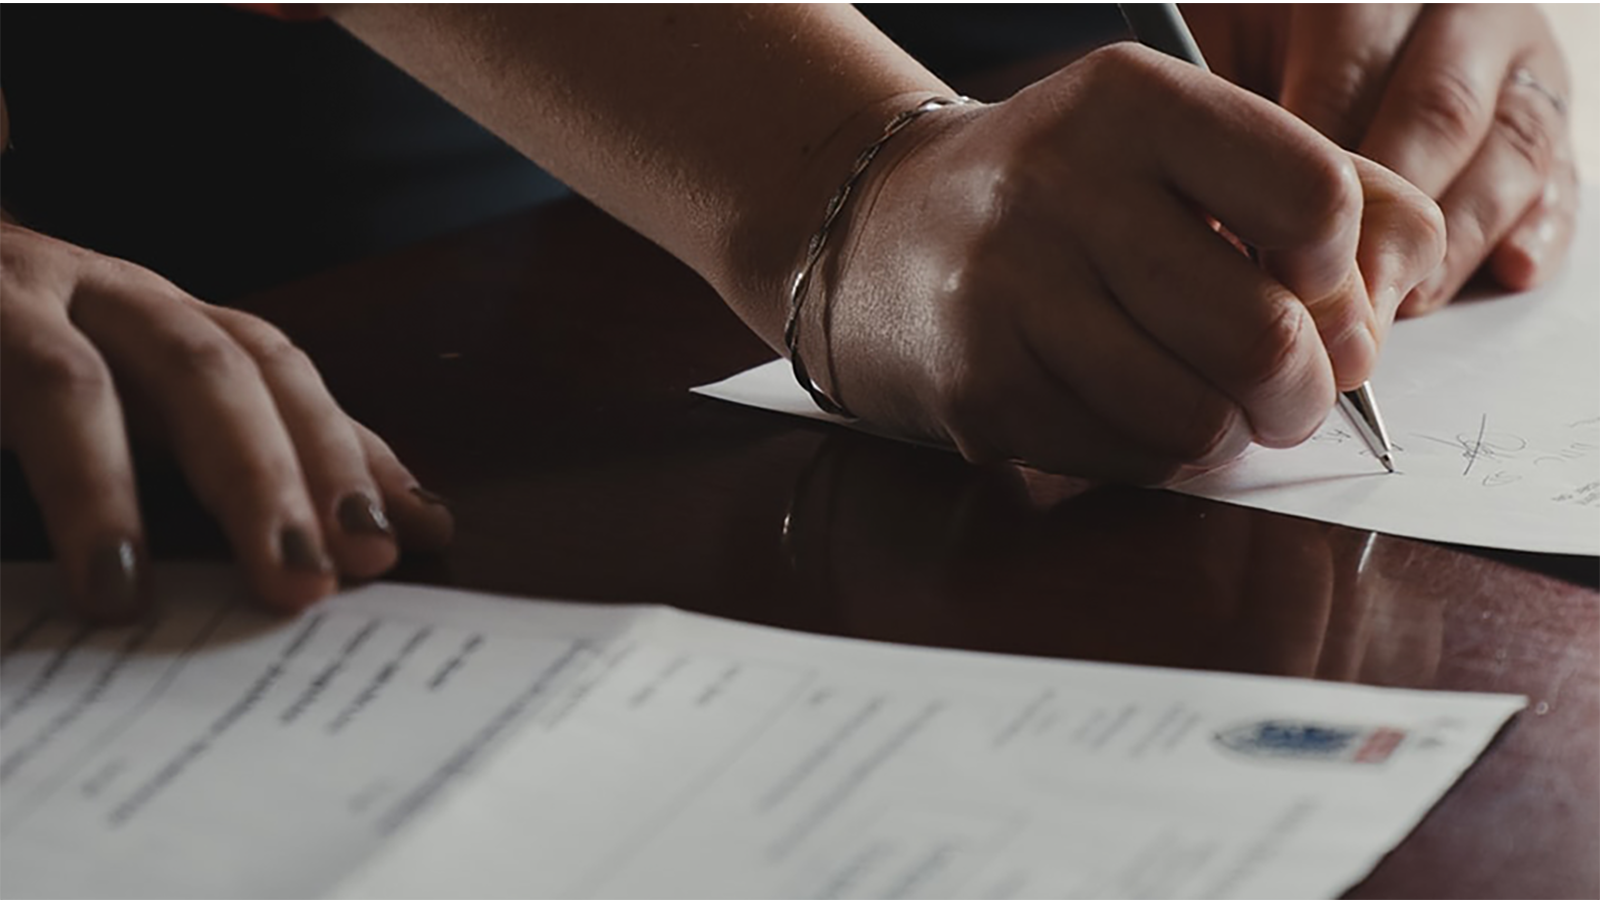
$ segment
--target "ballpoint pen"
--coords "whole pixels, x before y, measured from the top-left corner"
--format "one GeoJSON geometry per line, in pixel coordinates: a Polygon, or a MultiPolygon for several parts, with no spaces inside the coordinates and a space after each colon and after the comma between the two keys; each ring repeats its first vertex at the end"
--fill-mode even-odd
{"type": "MultiPolygon", "coordinates": [[[[1175,3],[1129,3],[1119,5],[1122,15],[1135,36],[1142,44],[1210,71],[1201,52],[1175,3]]],[[[1340,407],[1350,419],[1369,448],[1389,473],[1395,472],[1390,442],[1370,384],[1365,382],[1355,389],[1340,393],[1340,407]]]]}

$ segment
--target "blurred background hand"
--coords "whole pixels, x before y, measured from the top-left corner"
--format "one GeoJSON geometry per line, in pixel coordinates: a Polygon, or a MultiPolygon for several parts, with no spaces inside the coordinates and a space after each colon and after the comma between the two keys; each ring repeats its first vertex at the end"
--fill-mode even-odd
{"type": "Polygon", "coordinates": [[[1442,307],[1481,269],[1506,289],[1520,290],[1536,285],[1558,268],[1571,242],[1579,194],[1568,120],[1572,86],[1563,53],[1537,4],[1332,4],[1328,5],[1196,5],[1184,11],[1210,63],[1219,74],[1279,102],[1338,143],[1395,171],[1438,201],[1446,217],[1448,244],[1444,266],[1410,292],[1399,314],[1417,315],[1442,307]]]}

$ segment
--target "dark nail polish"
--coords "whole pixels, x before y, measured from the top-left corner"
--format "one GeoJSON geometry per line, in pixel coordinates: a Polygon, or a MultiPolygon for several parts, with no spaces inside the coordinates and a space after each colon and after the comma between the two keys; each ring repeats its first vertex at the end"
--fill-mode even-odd
{"type": "Polygon", "coordinates": [[[137,548],[131,540],[119,539],[101,546],[91,552],[88,562],[88,602],[93,605],[89,612],[102,617],[126,619],[140,611],[142,596],[141,559],[137,548]]]}
{"type": "Polygon", "coordinates": [[[283,566],[294,571],[323,573],[331,570],[331,563],[316,545],[311,536],[305,529],[297,526],[289,526],[280,531],[280,559],[283,566]]]}
{"type": "Polygon", "coordinates": [[[386,536],[391,533],[391,526],[383,509],[369,497],[360,493],[354,493],[343,498],[338,504],[336,515],[340,527],[347,533],[355,535],[375,535],[386,536]]]}
{"type": "Polygon", "coordinates": [[[447,506],[447,501],[441,496],[426,489],[419,485],[414,485],[409,489],[413,495],[424,502],[432,505],[447,506]]]}

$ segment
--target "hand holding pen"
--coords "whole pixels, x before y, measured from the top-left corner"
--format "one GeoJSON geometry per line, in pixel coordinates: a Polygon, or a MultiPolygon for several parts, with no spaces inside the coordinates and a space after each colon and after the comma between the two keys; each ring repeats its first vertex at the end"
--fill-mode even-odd
{"type": "MultiPolygon", "coordinates": [[[[1176,4],[1122,4],[1121,9],[1125,19],[1136,37],[1145,45],[1209,71],[1201,50],[1189,30],[1176,4]]],[[[1369,383],[1364,381],[1355,387],[1341,390],[1340,405],[1371,451],[1389,473],[1395,472],[1392,456],[1392,447],[1382,415],[1369,383]]],[[[1253,259],[1258,255],[1252,247],[1248,252],[1253,259]]]]}
{"type": "MultiPolygon", "coordinates": [[[[1578,184],[1568,120],[1571,78],[1549,22],[1537,5],[1407,4],[1195,5],[1181,19],[1172,5],[1148,4],[1123,7],[1141,40],[1183,59],[1200,60],[1188,25],[1206,49],[1207,61],[1219,75],[1274,100],[1338,144],[1393,171],[1438,202],[1446,224],[1447,244],[1443,263],[1402,299],[1397,310],[1380,310],[1380,323],[1443,308],[1474,275],[1513,292],[1533,288],[1558,271],[1568,250],[1576,220],[1578,184]]],[[[1382,429],[1371,390],[1346,395],[1346,411],[1371,446],[1382,447],[1382,429]]]]}
{"type": "Polygon", "coordinates": [[[1102,49],[996,104],[932,112],[885,149],[855,206],[827,293],[827,315],[809,323],[812,356],[832,362],[823,384],[860,417],[916,437],[951,441],[971,460],[1018,460],[1050,471],[1157,484],[1230,461],[1252,443],[1282,447],[1303,442],[1323,422],[1342,389],[1356,389],[1370,376],[1386,326],[1400,300],[1438,265],[1444,238],[1436,205],[1392,172],[1346,152],[1274,103],[1147,48],[1125,43],[1102,49]],[[1261,250],[1262,265],[1250,262],[1207,219],[1261,250]]]}

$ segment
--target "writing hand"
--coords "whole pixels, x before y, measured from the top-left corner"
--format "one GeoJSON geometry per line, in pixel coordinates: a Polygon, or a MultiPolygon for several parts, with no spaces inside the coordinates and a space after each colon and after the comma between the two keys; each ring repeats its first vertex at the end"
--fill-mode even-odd
{"type": "Polygon", "coordinates": [[[123,621],[142,613],[149,601],[141,524],[127,430],[149,431],[173,450],[198,496],[222,524],[256,593],[275,609],[297,610],[335,589],[338,573],[368,578],[387,570],[397,559],[395,534],[423,546],[447,542],[452,527],[447,511],[411,492],[417,483],[380,439],[341,412],[308,359],[272,326],[246,313],[204,304],[146,268],[91,252],[8,223],[0,243],[0,441],[16,452],[37,499],[76,610],[95,621],[123,621]]]}
{"type": "MultiPolygon", "coordinates": [[[[1345,152],[1282,109],[1223,80],[1144,48],[1120,44],[1097,52],[998,104],[929,113],[888,145],[853,204],[850,226],[816,283],[831,299],[826,335],[834,391],[855,413],[914,434],[952,442],[971,460],[1015,459],[1059,472],[1145,482],[1164,482],[1189,465],[1211,466],[1235,457],[1251,440],[1282,447],[1308,438],[1332,407],[1337,393],[1366,379],[1399,300],[1437,266],[1443,234],[1435,205],[1392,173],[1345,152]],[[1255,265],[1212,227],[1212,219],[1262,251],[1265,267],[1255,265]]],[[[802,346],[822,347],[823,312],[803,326],[802,346]]]]}

